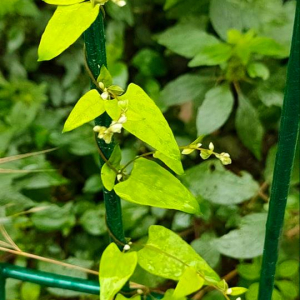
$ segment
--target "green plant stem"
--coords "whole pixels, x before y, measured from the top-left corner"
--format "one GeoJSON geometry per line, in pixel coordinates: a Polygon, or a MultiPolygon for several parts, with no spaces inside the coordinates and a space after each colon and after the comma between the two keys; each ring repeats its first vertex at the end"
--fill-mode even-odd
{"type": "MultiPolygon", "coordinates": [[[[86,56],[88,67],[95,79],[99,76],[101,65],[107,65],[106,57],[105,34],[102,13],[99,13],[98,17],[88,30],[84,33],[86,52],[86,56]]],[[[120,199],[114,191],[109,191],[104,188],[104,198],[106,210],[107,222],[110,231],[119,241],[124,243],[126,242],[123,229],[122,219],[122,215],[120,199]]],[[[107,144],[101,139],[96,138],[97,145],[107,160],[108,160],[113,151],[115,145],[114,142],[107,144]]],[[[95,124],[101,126],[109,127],[112,119],[105,113],[96,119],[95,120],[95,124]]],[[[104,158],[100,156],[100,161],[101,169],[105,162],[104,158]]],[[[91,88],[96,88],[96,87],[92,79],[91,88]]]]}
{"type": "Polygon", "coordinates": [[[274,174],[271,193],[268,216],[266,227],[266,232],[259,291],[259,300],[270,300],[272,297],[276,267],[278,256],[279,240],[284,220],[284,215],[287,199],[291,173],[296,147],[299,130],[300,90],[300,1],[297,0],[296,15],[295,19],[291,51],[288,65],[286,89],[282,111],[277,155],[276,156],[274,174]]]}

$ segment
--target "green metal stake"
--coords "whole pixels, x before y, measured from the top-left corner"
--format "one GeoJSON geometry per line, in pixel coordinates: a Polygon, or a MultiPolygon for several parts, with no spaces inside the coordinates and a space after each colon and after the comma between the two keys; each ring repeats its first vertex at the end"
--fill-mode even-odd
{"type": "Polygon", "coordinates": [[[284,220],[284,216],[288,193],[291,173],[296,147],[299,130],[300,108],[300,16],[300,0],[297,0],[296,14],[293,33],[291,52],[288,65],[286,89],[282,111],[279,135],[278,151],[276,156],[274,174],[271,193],[268,217],[266,227],[266,232],[259,291],[259,300],[271,300],[274,286],[274,280],[279,248],[279,240],[284,220]]]}
{"type": "Polygon", "coordinates": [[[6,300],[6,295],[5,297],[6,292],[5,291],[6,279],[3,272],[3,267],[4,266],[0,265],[0,300],[6,300]]]}
{"type": "MultiPolygon", "coordinates": [[[[101,13],[100,13],[97,19],[85,33],[84,35],[86,48],[87,63],[95,79],[97,79],[102,65],[107,65],[106,57],[105,36],[103,17],[101,13]]],[[[115,193],[114,191],[109,191],[104,188],[104,198],[106,209],[106,217],[108,229],[117,240],[123,243],[126,243],[123,228],[122,219],[122,215],[120,199],[115,193]]],[[[97,139],[97,143],[99,148],[107,159],[110,157],[114,148],[114,143],[106,144],[102,139],[97,139]]],[[[110,127],[111,119],[106,113],[95,120],[95,124],[101,126],[110,127]]],[[[105,162],[100,156],[101,168],[105,162]]],[[[95,88],[95,86],[92,82],[91,88],[95,88]]]]}

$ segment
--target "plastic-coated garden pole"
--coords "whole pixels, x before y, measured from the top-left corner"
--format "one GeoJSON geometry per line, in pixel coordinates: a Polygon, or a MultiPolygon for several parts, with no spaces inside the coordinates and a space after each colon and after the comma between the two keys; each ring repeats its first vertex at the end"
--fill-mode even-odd
{"type": "Polygon", "coordinates": [[[282,111],[279,135],[278,151],[276,156],[274,173],[270,200],[268,217],[266,227],[266,233],[261,273],[259,295],[258,300],[271,300],[274,286],[274,280],[278,256],[279,240],[283,224],[292,167],[295,154],[298,135],[299,131],[300,104],[300,0],[297,0],[296,14],[294,26],[290,57],[288,65],[286,89],[282,111]]]}
{"type": "Polygon", "coordinates": [[[0,288],[0,300],[5,300],[5,289],[1,282],[6,280],[4,279],[10,278],[33,283],[44,286],[51,287],[59,288],[81,292],[90,294],[99,295],[100,291],[100,287],[98,282],[77,278],[61,275],[54,274],[25,268],[4,263],[0,265],[0,279],[1,283],[0,288]]]}
{"type": "MultiPolygon", "coordinates": [[[[105,34],[103,18],[102,13],[99,13],[99,15],[95,21],[88,30],[87,29],[84,35],[86,48],[86,53],[87,63],[95,79],[97,79],[102,65],[107,65],[106,57],[105,34]]],[[[123,243],[126,243],[124,235],[122,220],[122,215],[120,199],[115,193],[114,191],[109,191],[104,188],[104,198],[106,210],[106,214],[107,226],[115,238],[123,243]]],[[[109,158],[114,148],[114,143],[107,144],[102,140],[97,138],[97,143],[102,152],[107,159],[109,158]]],[[[96,119],[94,124],[109,127],[111,120],[109,116],[106,113],[96,119]]],[[[100,157],[101,168],[104,163],[103,159],[100,157]]],[[[92,83],[90,88],[95,88],[94,84],[92,83]]]]}
{"type": "Polygon", "coordinates": [[[3,269],[1,265],[0,268],[0,300],[6,300],[6,296],[4,295],[6,294],[5,289],[6,279],[3,273],[3,269]]]}

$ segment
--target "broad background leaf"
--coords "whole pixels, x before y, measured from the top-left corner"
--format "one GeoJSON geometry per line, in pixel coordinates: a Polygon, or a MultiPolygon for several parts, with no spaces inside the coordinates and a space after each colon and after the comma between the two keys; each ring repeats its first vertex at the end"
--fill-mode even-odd
{"type": "Polygon", "coordinates": [[[197,128],[198,136],[205,135],[209,134],[220,128],[226,121],[228,119],[233,107],[234,99],[229,87],[229,85],[221,85],[213,88],[206,93],[204,101],[198,110],[197,117],[197,128]]]}

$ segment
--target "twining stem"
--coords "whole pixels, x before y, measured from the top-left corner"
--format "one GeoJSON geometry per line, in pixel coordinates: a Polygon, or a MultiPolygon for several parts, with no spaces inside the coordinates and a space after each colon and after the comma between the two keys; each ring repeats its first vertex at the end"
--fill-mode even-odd
{"type": "Polygon", "coordinates": [[[282,111],[279,135],[278,149],[275,161],[275,166],[267,221],[266,228],[266,233],[261,273],[259,293],[258,300],[271,300],[273,291],[276,267],[278,256],[279,241],[283,225],[288,192],[292,167],[296,149],[297,140],[299,132],[300,106],[300,14],[300,0],[297,0],[296,12],[290,56],[288,65],[286,89],[282,111]]]}
{"type": "MultiPolygon", "coordinates": [[[[101,65],[107,65],[106,56],[105,35],[102,12],[100,13],[95,21],[88,30],[84,33],[85,42],[87,66],[92,76],[91,89],[97,88],[95,80],[100,74],[101,65]]],[[[125,243],[126,241],[123,230],[122,215],[120,199],[113,190],[109,191],[104,188],[104,199],[106,210],[108,228],[118,240],[125,243]]],[[[115,146],[114,142],[107,144],[101,139],[96,138],[98,147],[103,155],[100,155],[100,162],[101,168],[109,158],[111,155],[115,146]]],[[[101,126],[109,127],[111,123],[111,118],[105,113],[95,119],[95,124],[101,126]]]]}

